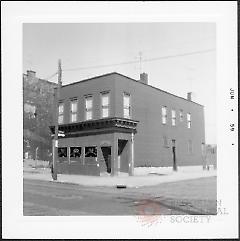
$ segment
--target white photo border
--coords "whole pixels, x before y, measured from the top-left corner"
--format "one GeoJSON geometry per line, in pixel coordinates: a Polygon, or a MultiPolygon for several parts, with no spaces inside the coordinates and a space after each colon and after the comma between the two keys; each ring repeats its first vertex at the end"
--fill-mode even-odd
{"type": "Polygon", "coordinates": [[[174,239],[203,238],[238,238],[238,160],[237,156],[238,150],[237,128],[238,120],[237,92],[238,88],[237,73],[237,2],[232,1],[228,2],[202,2],[198,1],[192,2],[112,2],[52,2],[42,2],[2,2],[2,9],[2,86],[2,144],[2,216],[3,220],[2,237],[7,238],[56,239],[60,238],[69,239],[90,238],[94,239],[110,238],[115,239],[138,238],[142,239],[147,238],[159,239],[168,238],[174,239]],[[142,226],[134,216],[73,216],[31,217],[23,216],[23,193],[22,148],[23,132],[22,69],[22,23],[34,23],[104,22],[215,22],[217,26],[217,126],[217,156],[218,160],[217,181],[217,188],[218,198],[226,208],[228,215],[211,216],[210,222],[198,223],[178,223],[164,222],[148,227],[142,226]],[[231,88],[235,90],[235,99],[231,101],[229,93],[231,88]],[[229,125],[235,123],[236,130],[231,133],[229,125]],[[236,110],[231,114],[230,109],[236,110]]]}

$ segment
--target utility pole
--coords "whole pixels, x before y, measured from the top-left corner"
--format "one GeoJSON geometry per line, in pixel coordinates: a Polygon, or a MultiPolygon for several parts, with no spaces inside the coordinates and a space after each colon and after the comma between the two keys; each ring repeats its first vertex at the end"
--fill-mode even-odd
{"type": "Polygon", "coordinates": [[[62,74],[61,61],[59,58],[58,65],[58,83],[57,90],[55,98],[55,129],[54,138],[54,142],[53,165],[53,171],[52,176],[53,174],[53,180],[57,180],[57,164],[56,166],[58,159],[58,123],[59,109],[58,104],[60,96],[60,91],[62,84],[62,74]]]}

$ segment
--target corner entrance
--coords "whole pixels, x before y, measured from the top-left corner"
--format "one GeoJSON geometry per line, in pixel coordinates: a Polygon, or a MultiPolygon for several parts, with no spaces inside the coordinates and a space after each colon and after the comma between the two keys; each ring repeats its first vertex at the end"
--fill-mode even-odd
{"type": "Polygon", "coordinates": [[[128,173],[129,171],[129,166],[128,162],[129,158],[129,149],[127,144],[128,142],[128,140],[120,139],[118,139],[118,169],[120,172],[124,172],[128,173]]]}
{"type": "Polygon", "coordinates": [[[111,146],[103,146],[105,147],[101,147],[101,148],[105,162],[107,168],[107,172],[110,173],[111,173],[111,146]]]}

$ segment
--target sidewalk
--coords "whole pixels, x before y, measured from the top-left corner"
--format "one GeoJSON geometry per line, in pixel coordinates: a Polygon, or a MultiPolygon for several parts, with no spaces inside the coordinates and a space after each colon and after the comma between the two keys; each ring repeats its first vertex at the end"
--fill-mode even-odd
{"type": "MultiPolygon", "coordinates": [[[[157,184],[172,182],[202,178],[207,177],[217,176],[217,171],[212,169],[203,171],[202,166],[189,166],[185,167],[179,167],[177,172],[172,171],[172,168],[167,167],[137,168],[134,169],[135,176],[129,176],[125,173],[121,173],[117,176],[112,177],[112,176],[106,174],[99,177],[92,176],[74,175],[58,174],[58,178],[56,182],[65,183],[69,183],[95,187],[98,186],[105,186],[112,187],[118,185],[125,185],[128,187],[136,187],[159,185],[157,184]]],[[[43,180],[48,181],[53,181],[51,174],[50,169],[34,170],[29,168],[27,169],[24,168],[24,178],[27,179],[43,180]],[[35,173],[38,171],[39,173],[35,173]]]]}

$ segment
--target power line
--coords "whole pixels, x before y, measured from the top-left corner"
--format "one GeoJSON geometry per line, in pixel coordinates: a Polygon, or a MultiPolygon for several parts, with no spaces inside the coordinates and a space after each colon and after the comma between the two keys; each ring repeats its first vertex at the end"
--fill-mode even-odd
{"type": "MultiPolygon", "coordinates": [[[[170,55],[158,57],[146,59],[142,59],[142,54],[141,52],[139,53],[140,59],[141,60],[137,60],[133,61],[123,62],[111,64],[102,65],[98,65],[85,67],[78,67],[74,68],[64,69],[61,71],[70,71],[85,70],[90,69],[101,68],[117,66],[132,64],[139,63],[139,61],[140,61],[140,70],[142,67],[142,62],[150,62],[165,59],[179,57],[188,56],[198,54],[206,53],[215,51],[214,47],[213,49],[209,49],[197,51],[185,53],[173,55],[170,55]]],[[[53,73],[53,74],[46,78],[43,79],[48,80],[50,80],[51,79],[59,73],[57,72],[53,73]]]]}
{"type": "MultiPolygon", "coordinates": [[[[196,51],[185,53],[173,55],[170,55],[153,58],[147,59],[141,59],[141,63],[144,62],[149,62],[154,61],[171,58],[187,56],[198,54],[201,54],[215,51],[215,48],[211,48],[213,49],[208,49],[204,50],[196,51]]],[[[83,70],[99,68],[111,67],[116,66],[132,64],[139,63],[139,61],[135,61],[137,60],[133,61],[123,62],[118,63],[102,65],[98,65],[85,67],[80,67],[65,69],[62,70],[64,71],[72,71],[83,70]]]]}
{"type": "Polygon", "coordinates": [[[215,49],[207,49],[205,50],[197,51],[186,53],[174,55],[171,55],[159,57],[148,59],[142,61],[144,62],[148,62],[157,60],[170,58],[177,57],[187,56],[192,55],[206,53],[215,51],[215,49]]]}
{"type": "Polygon", "coordinates": [[[99,65],[86,67],[80,67],[67,69],[63,69],[63,71],[70,71],[83,70],[97,68],[109,67],[113,66],[124,65],[136,63],[138,63],[138,61],[130,61],[128,62],[124,62],[112,64],[103,65],[99,65]]]}
{"type": "Polygon", "coordinates": [[[58,72],[55,72],[55,73],[46,78],[43,79],[48,80],[52,79],[55,75],[57,75],[58,72]]]}

